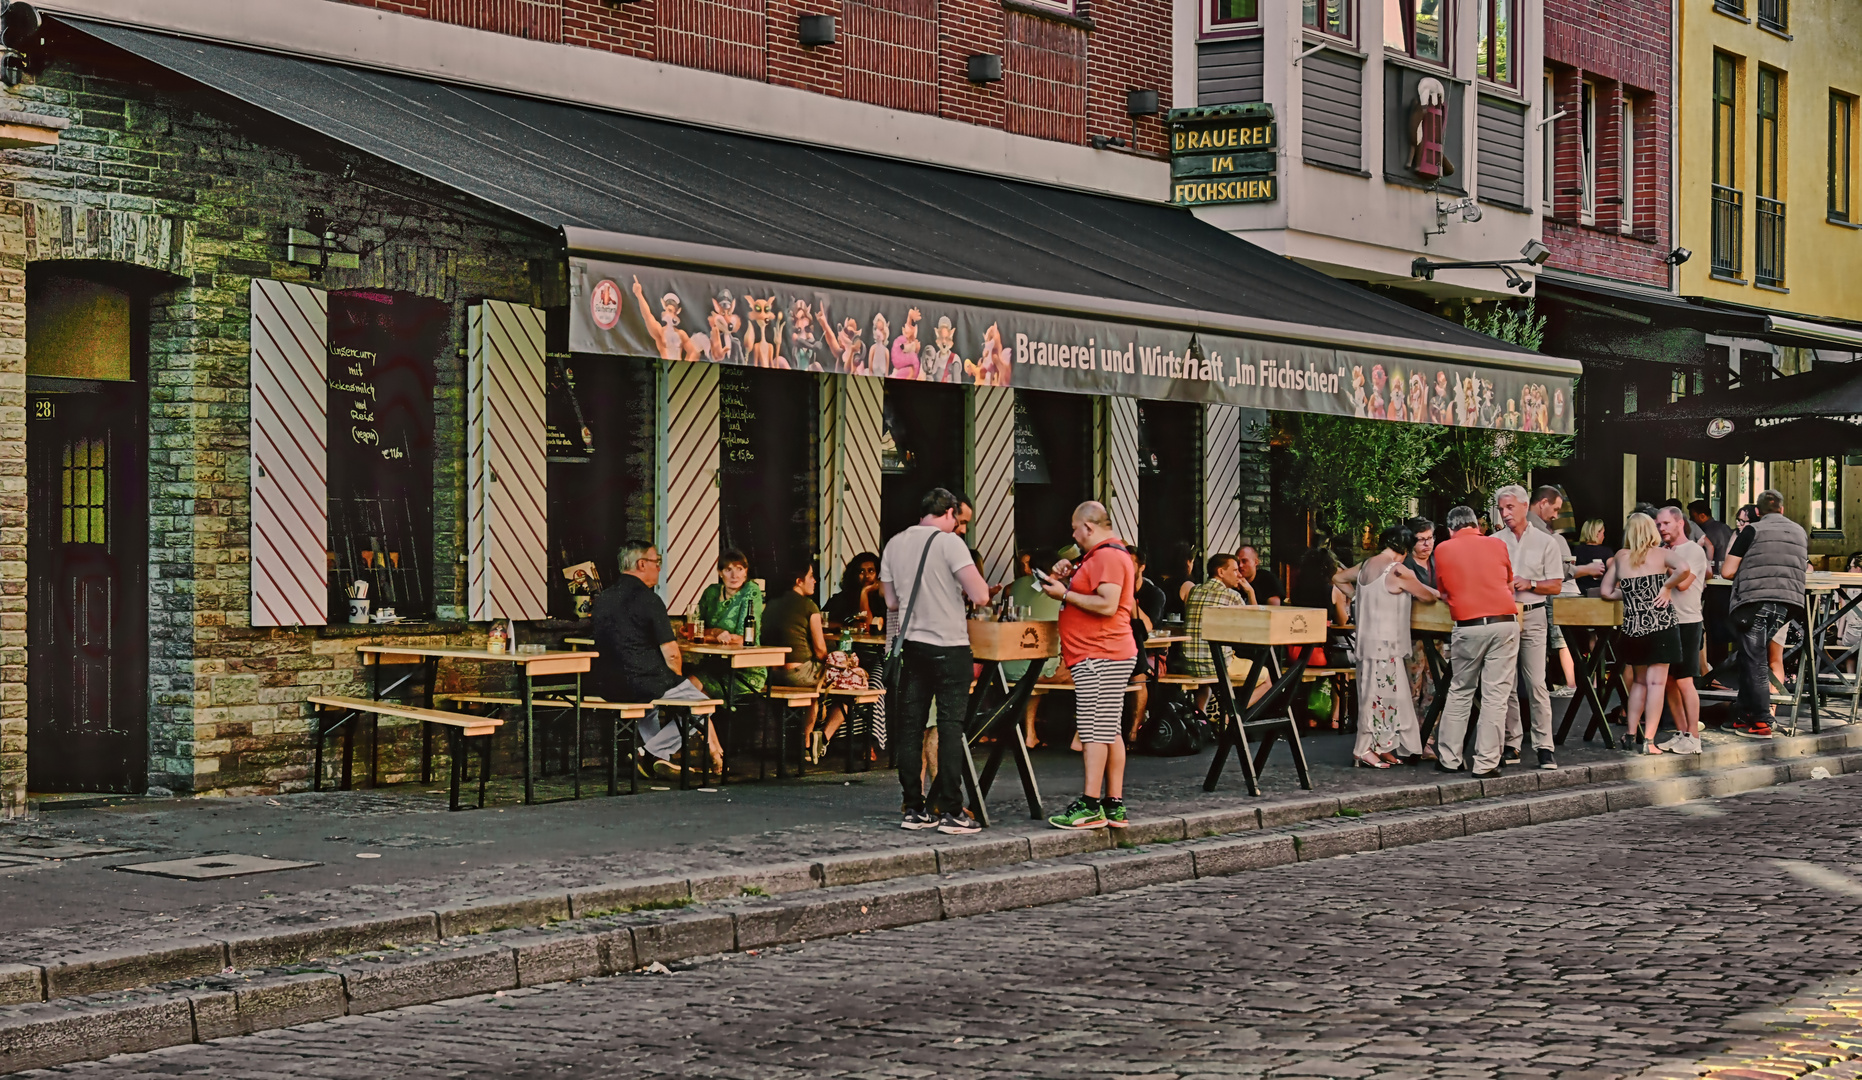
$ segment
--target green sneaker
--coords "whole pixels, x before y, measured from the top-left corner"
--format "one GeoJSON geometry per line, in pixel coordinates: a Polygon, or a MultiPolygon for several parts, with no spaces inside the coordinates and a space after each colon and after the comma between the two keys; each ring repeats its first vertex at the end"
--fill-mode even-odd
{"type": "Polygon", "coordinates": [[[1086,829],[1106,827],[1108,823],[1103,810],[1097,807],[1089,807],[1083,798],[1076,798],[1062,814],[1048,818],[1052,826],[1062,829],[1086,829]]]}
{"type": "Polygon", "coordinates": [[[1106,824],[1112,828],[1122,829],[1128,827],[1128,821],[1126,808],[1122,801],[1103,806],[1103,814],[1106,824]]]}

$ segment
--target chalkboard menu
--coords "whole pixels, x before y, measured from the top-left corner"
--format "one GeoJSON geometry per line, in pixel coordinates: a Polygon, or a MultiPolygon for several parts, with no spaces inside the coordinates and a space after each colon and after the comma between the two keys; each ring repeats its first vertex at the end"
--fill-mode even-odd
{"type": "Polygon", "coordinates": [[[367,582],[370,613],[392,608],[400,618],[432,617],[433,466],[435,361],[447,338],[451,310],[442,302],[405,293],[356,290],[329,294],[328,387],[328,502],[330,517],[330,612],[333,623],[350,621],[349,590],[356,581],[367,582]]]}
{"type": "Polygon", "coordinates": [[[1028,413],[1028,403],[1025,397],[1018,393],[1014,408],[1014,431],[1015,483],[1049,484],[1049,474],[1041,442],[1028,413]]]}
{"type": "Polygon", "coordinates": [[[726,368],[720,372],[720,464],[723,472],[734,475],[744,475],[754,471],[757,456],[751,436],[759,421],[748,369],[726,368]]]}

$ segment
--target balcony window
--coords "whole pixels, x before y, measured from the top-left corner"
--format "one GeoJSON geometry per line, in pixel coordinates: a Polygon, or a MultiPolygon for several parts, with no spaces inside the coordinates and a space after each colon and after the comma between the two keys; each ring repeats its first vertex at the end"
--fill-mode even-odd
{"type": "Polygon", "coordinates": [[[1444,65],[1448,64],[1448,0],[1384,0],[1384,31],[1386,47],[1424,61],[1444,65]]]}
{"type": "Polygon", "coordinates": [[[1857,99],[1843,94],[1831,92],[1829,106],[1828,157],[1828,195],[1827,216],[1832,221],[1854,224],[1853,191],[1854,134],[1857,99]]]}
{"type": "Polygon", "coordinates": [[[1548,70],[1543,77],[1543,89],[1541,103],[1541,155],[1542,159],[1541,194],[1542,211],[1548,216],[1552,212],[1555,177],[1556,143],[1558,120],[1552,119],[1557,113],[1554,74],[1548,70]]]}
{"type": "Polygon", "coordinates": [[[1499,84],[1512,85],[1515,81],[1514,59],[1515,29],[1515,0],[1479,0],[1479,21],[1476,60],[1477,73],[1480,77],[1499,84]]]}
{"type": "Polygon", "coordinates": [[[1755,209],[1755,281],[1780,288],[1784,282],[1785,203],[1779,198],[1779,165],[1782,76],[1777,72],[1761,67],[1757,80],[1757,126],[1755,209]]]}
{"type": "Polygon", "coordinates": [[[1738,188],[1737,136],[1738,132],[1738,64],[1733,56],[1717,52],[1714,57],[1713,97],[1712,240],[1711,270],[1715,275],[1737,277],[1742,273],[1743,192],[1738,188]]]}

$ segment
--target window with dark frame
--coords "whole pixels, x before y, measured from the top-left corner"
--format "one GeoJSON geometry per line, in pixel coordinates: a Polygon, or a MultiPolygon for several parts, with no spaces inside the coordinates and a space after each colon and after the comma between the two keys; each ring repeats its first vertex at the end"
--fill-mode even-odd
{"type": "Polygon", "coordinates": [[[1384,0],[1385,45],[1414,58],[1436,64],[1448,65],[1448,0],[1384,0]]]}
{"type": "Polygon", "coordinates": [[[1755,280],[1764,285],[1782,286],[1785,278],[1785,206],[1779,186],[1779,164],[1782,80],[1780,72],[1761,67],[1757,74],[1755,209],[1755,280]]]}
{"type": "Polygon", "coordinates": [[[1711,257],[1711,269],[1714,274],[1735,277],[1742,273],[1743,193],[1737,186],[1738,84],[1738,63],[1732,55],[1716,52],[1714,56],[1713,87],[1713,139],[1711,257]]]}
{"type": "Polygon", "coordinates": [[[1782,33],[1788,29],[1788,0],[1758,0],[1757,21],[1761,27],[1782,33]]]}
{"type": "Polygon", "coordinates": [[[1714,0],[1714,9],[1719,12],[1744,18],[1745,9],[1744,0],[1714,0]]]}
{"type": "Polygon", "coordinates": [[[1476,60],[1476,69],[1478,77],[1503,85],[1514,85],[1516,76],[1514,62],[1516,32],[1515,27],[1515,0],[1479,0],[1476,60]]]}
{"type": "Polygon", "coordinates": [[[1810,527],[1814,530],[1838,531],[1842,530],[1842,480],[1843,458],[1833,456],[1813,459],[1811,463],[1810,494],[1810,527]]]}
{"type": "Polygon", "coordinates": [[[1302,0],[1302,27],[1326,34],[1348,39],[1352,35],[1351,0],[1302,0]]]}
{"type": "Polygon", "coordinates": [[[1852,207],[1853,185],[1853,140],[1856,98],[1832,90],[1829,103],[1828,148],[1828,191],[1827,214],[1830,220],[1847,223],[1854,223],[1852,207]]]}

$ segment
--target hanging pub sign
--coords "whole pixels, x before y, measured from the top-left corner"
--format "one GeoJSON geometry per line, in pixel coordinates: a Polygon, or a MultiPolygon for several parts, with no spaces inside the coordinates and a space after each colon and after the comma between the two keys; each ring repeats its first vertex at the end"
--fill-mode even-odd
{"type": "Polygon", "coordinates": [[[1271,105],[1260,103],[1173,109],[1166,118],[1171,130],[1170,154],[1173,204],[1185,206],[1267,201],[1277,198],[1277,127],[1271,105]]]}
{"type": "Polygon", "coordinates": [[[1547,358],[1520,352],[1518,367],[1423,359],[909,297],[757,280],[726,274],[572,257],[570,349],[573,353],[639,357],[969,385],[998,386],[1139,398],[1223,403],[1246,407],[1545,432],[1571,432],[1572,377],[1547,358]]]}

